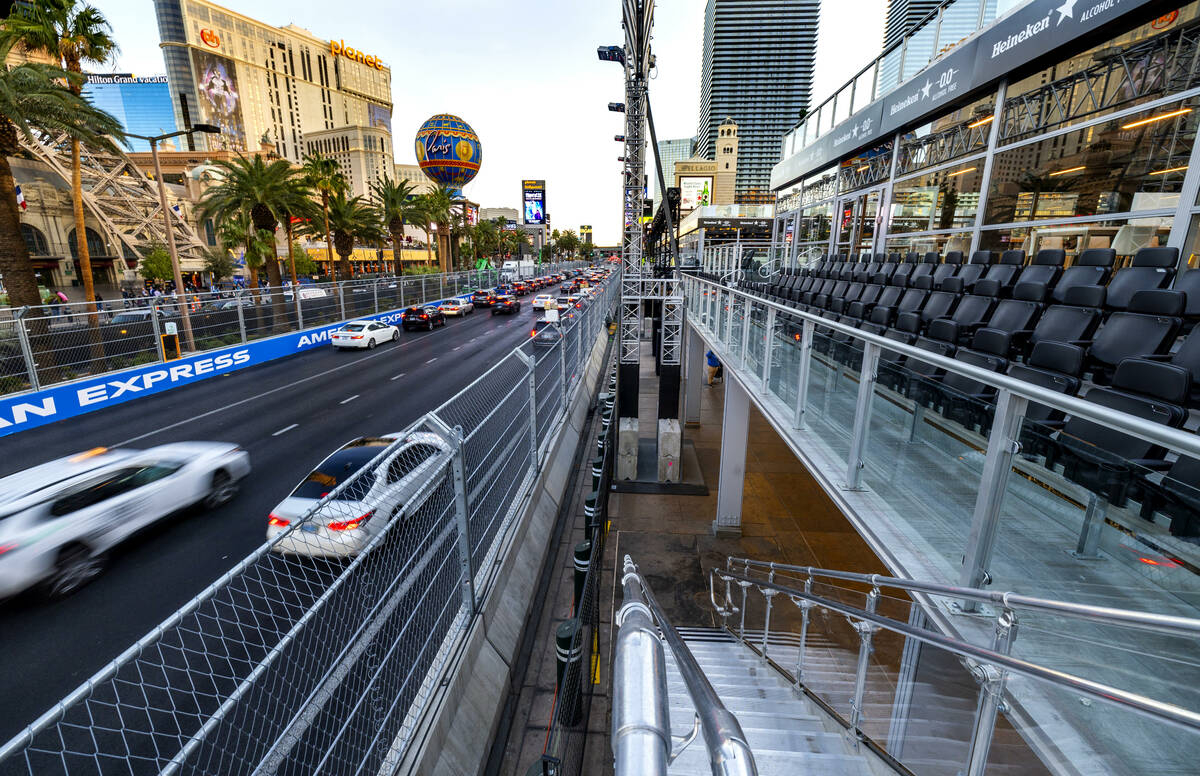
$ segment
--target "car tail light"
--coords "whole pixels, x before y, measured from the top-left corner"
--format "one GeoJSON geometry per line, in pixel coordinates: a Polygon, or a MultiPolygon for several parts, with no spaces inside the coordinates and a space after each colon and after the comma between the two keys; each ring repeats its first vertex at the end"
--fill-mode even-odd
{"type": "Polygon", "coordinates": [[[333,522],[328,524],[328,529],[334,531],[354,530],[364,524],[373,516],[374,512],[370,511],[360,516],[349,521],[333,522]]]}
{"type": "Polygon", "coordinates": [[[530,331],[530,336],[533,337],[537,335],[537,331],[538,330],[534,329],[530,331]]]}
{"type": "Polygon", "coordinates": [[[364,335],[356,335],[351,337],[351,339],[358,340],[362,339],[364,335]]]}
{"type": "Polygon", "coordinates": [[[285,518],[279,517],[273,513],[269,515],[268,526],[279,527],[285,527],[290,524],[290,520],[285,518]]]}
{"type": "Polygon", "coordinates": [[[428,317],[428,315],[426,314],[422,314],[420,317],[423,319],[427,319],[428,317]]]}

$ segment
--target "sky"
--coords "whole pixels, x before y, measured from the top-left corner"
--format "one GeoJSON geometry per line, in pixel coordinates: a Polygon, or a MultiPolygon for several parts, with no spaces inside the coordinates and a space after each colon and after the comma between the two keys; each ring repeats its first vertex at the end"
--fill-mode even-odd
{"type": "MultiPolygon", "coordinates": [[[[406,0],[290,0],[224,0],[223,6],[277,27],[294,23],[325,39],[343,39],[357,49],[381,56],[392,72],[394,149],[397,163],[416,163],[411,137],[429,115],[446,112],[462,116],[480,136],[483,147],[482,169],[464,193],[483,207],[520,207],[522,178],[546,179],[546,207],[555,229],[578,229],[581,224],[592,224],[597,245],[613,245],[619,241],[621,220],[620,146],[612,137],[623,132],[623,114],[608,112],[606,103],[623,101],[623,71],[619,64],[598,61],[596,47],[623,43],[619,0],[438,0],[422,4],[406,0]]],[[[704,0],[658,0],[652,46],[659,67],[649,87],[659,139],[694,136],[698,116],[704,0]]],[[[814,107],[880,52],[886,0],[835,0],[822,6],[814,89],[814,107]]],[[[110,71],[149,75],[165,73],[152,0],[90,0],[110,20],[120,51],[110,71]]]]}

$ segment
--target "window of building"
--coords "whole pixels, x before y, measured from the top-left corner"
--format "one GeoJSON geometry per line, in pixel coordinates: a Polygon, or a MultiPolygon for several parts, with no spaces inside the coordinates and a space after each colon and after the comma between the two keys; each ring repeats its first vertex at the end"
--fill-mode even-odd
{"type": "MultiPolygon", "coordinates": [[[[104,241],[96,231],[89,227],[85,227],[85,231],[88,251],[90,258],[106,257],[108,252],[104,241]]],[[[69,234],[69,247],[73,258],[77,259],[79,258],[77,246],[76,230],[72,229],[69,234]]]]}
{"type": "Polygon", "coordinates": [[[49,254],[48,242],[45,236],[40,230],[33,226],[28,224],[22,223],[20,227],[22,235],[26,243],[27,248],[30,254],[42,256],[49,254]]]}
{"type": "Polygon", "coordinates": [[[924,125],[906,133],[901,141],[896,174],[905,174],[947,162],[953,159],[985,149],[988,142],[995,104],[995,94],[990,93],[973,102],[950,111],[924,125]]]}
{"type": "Polygon", "coordinates": [[[889,216],[889,233],[893,234],[973,227],[978,208],[984,159],[977,159],[900,181],[894,183],[889,216]]]}
{"type": "Polygon", "coordinates": [[[995,224],[1176,208],[1200,118],[1200,99],[1192,98],[1133,114],[996,153],[986,211],[986,223],[995,224]]]}
{"type": "MultiPolygon", "coordinates": [[[[1001,251],[1011,249],[1022,249],[1030,256],[1042,249],[1061,249],[1066,251],[1068,264],[1080,251],[1090,248],[1112,248],[1120,259],[1131,257],[1139,248],[1166,245],[1172,218],[1158,218],[1115,219],[1059,224],[1016,226],[984,230],[980,237],[980,248],[1001,251]]],[[[1186,245],[1182,252],[1186,254],[1189,249],[1186,245]]]]}

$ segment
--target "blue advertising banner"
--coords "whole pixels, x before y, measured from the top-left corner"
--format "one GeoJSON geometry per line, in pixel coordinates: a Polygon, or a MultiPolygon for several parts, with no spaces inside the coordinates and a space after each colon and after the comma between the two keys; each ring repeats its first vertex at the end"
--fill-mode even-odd
{"type": "MultiPolygon", "coordinates": [[[[0,398],[0,437],[9,435],[200,381],[328,344],[330,333],[342,327],[341,322],[194,355],[164,363],[156,363],[51,387],[40,391],[0,398]]],[[[401,311],[395,310],[378,314],[358,317],[352,320],[376,320],[391,324],[399,324],[401,311]]]]}

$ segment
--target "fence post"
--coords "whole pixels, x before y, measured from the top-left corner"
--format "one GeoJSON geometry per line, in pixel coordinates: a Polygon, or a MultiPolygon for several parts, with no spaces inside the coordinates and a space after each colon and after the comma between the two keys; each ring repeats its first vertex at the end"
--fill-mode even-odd
{"type": "MultiPolygon", "coordinates": [[[[292,285],[293,291],[293,301],[296,309],[297,319],[297,325],[298,331],[304,330],[304,322],[301,299],[301,287],[299,283],[292,285]]],[[[240,304],[238,309],[240,310],[240,304]]]]}
{"type": "Polygon", "coordinates": [[[405,308],[404,297],[404,290],[405,280],[401,276],[398,282],[399,286],[399,290],[400,308],[403,309],[405,308]]]}
{"type": "Polygon", "coordinates": [[[337,283],[340,315],[341,320],[346,320],[346,311],[344,295],[344,289],[346,281],[340,281],[337,283]]]}
{"type": "Polygon", "coordinates": [[[770,306],[767,311],[767,318],[765,328],[765,341],[763,350],[762,389],[762,394],[768,394],[769,390],[771,375],[771,364],[774,342],[774,334],[776,319],[776,309],[770,306]]]}
{"type": "MultiPolygon", "coordinates": [[[[869,658],[873,650],[872,645],[873,635],[879,626],[867,621],[862,621],[852,625],[859,634],[860,640],[854,693],[851,703],[851,711],[850,722],[855,735],[861,738],[862,708],[869,658]]],[[[874,587],[868,595],[865,610],[869,613],[874,613],[880,593],[878,587],[874,587]]]]}
{"type": "Polygon", "coordinates": [[[519,348],[514,351],[527,367],[527,378],[529,394],[529,422],[531,457],[532,455],[531,466],[535,472],[538,466],[538,453],[536,399],[536,379],[535,370],[536,360],[519,348]]]}
{"type": "Polygon", "coordinates": [[[378,289],[378,279],[372,279],[373,305],[374,313],[377,314],[380,312],[379,306],[378,289]]]}
{"type": "Polygon", "coordinates": [[[565,413],[567,408],[567,401],[569,393],[567,384],[568,380],[568,375],[566,359],[566,332],[564,327],[559,322],[551,324],[559,331],[560,335],[558,342],[560,357],[561,392],[562,398],[561,407],[561,411],[565,413]]]}
{"type": "Polygon", "coordinates": [[[165,362],[166,358],[159,318],[159,309],[157,298],[151,301],[150,314],[150,319],[152,326],[153,335],[155,339],[155,346],[160,362],[165,362]]]}
{"type": "Polygon", "coordinates": [[[877,344],[867,342],[864,346],[863,356],[850,450],[847,462],[847,474],[846,489],[857,490],[861,488],[861,473],[863,468],[867,437],[869,430],[873,393],[877,378],[877,368],[881,350],[877,344]]]}
{"type": "Polygon", "coordinates": [[[445,273],[439,275],[439,293],[438,300],[445,298],[445,273]]]}
{"type": "MultiPolygon", "coordinates": [[[[1006,671],[993,665],[980,665],[972,671],[981,681],[977,708],[974,720],[965,776],[984,776],[997,718],[1003,699],[1007,675],[1006,671]]],[[[1004,655],[1010,655],[1017,631],[1017,618],[1015,612],[1005,608],[998,617],[991,650],[1004,655]]]]}
{"type": "Polygon", "coordinates": [[[24,322],[24,318],[29,311],[28,305],[13,311],[14,318],[17,324],[15,328],[28,375],[31,390],[35,391],[40,390],[40,383],[27,332],[24,322]]]}
{"type": "Polygon", "coordinates": [[[796,403],[793,420],[793,428],[802,429],[806,426],[807,398],[811,367],[811,356],[814,331],[814,324],[808,319],[803,319],[802,324],[796,403]]]}
{"type": "MultiPolygon", "coordinates": [[[[244,314],[243,300],[245,296],[245,289],[239,289],[235,291],[235,299],[237,303],[235,307],[238,321],[241,343],[244,344],[247,342],[247,337],[244,314]]],[[[299,295],[297,292],[297,300],[299,295]]]]}
{"type": "Polygon", "coordinates": [[[474,584],[475,573],[470,547],[469,522],[469,508],[467,496],[463,447],[463,437],[461,425],[452,429],[435,414],[430,414],[428,422],[435,432],[445,440],[452,448],[451,466],[455,495],[455,515],[458,534],[457,544],[462,580],[462,594],[464,603],[471,615],[477,612],[474,584]]]}

